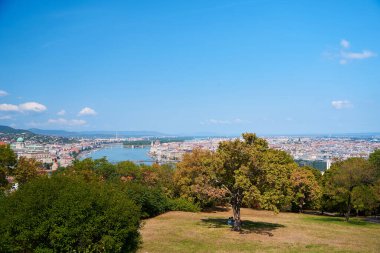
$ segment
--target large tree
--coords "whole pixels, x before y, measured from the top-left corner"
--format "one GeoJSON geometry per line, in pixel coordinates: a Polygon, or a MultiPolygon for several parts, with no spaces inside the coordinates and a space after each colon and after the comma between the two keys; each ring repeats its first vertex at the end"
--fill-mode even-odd
{"type": "Polygon", "coordinates": [[[366,159],[360,158],[349,158],[349,159],[333,163],[330,169],[328,179],[325,185],[325,190],[328,195],[338,203],[341,203],[344,207],[345,217],[347,222],[349,219],[351,210],[353,207],[353,197],[355,197],[355,203],[359,206],[359,201],[357,197],[361,195],[359,193],[368,188],[365,186],[372,186],[376,181],[375,171],[373,167],[366,159]]]}
{"type": "Polygon", "coordinates": [[[290,179],[292,188],[294,194],[293,198],[293,202],[296,206],[299,212],[303,212],[304,207],[306,206],[310,207],[315,208],[319,206],[319,201],[321,197],[321,189],[315,176],[311,170],[307,168],[301,167],[293,170],[290,179]]]}
{"type": "Polygon", "coordinates": [[[374,210],[379,204],[379,197],[377,194],[377,186],[369,185],[363,185],[354,188],[352,194],[352,204],[357,213],[357,215],[360,211],[364,211],[366,212],[374,210]]]}
{"type": "Polygon", "coordinates": [[[185,154],[181,162],[177,164],[177,168],[174,175],[175,191],[178,196],[194,202],[200,205],[201,208],[207,208],[223,202],[225,200],[226,190],[220,187],[221,185],[216,182],[216,176],[214,164],[216,157],[211,151],[199,149],[195,149],[190,153],[185,154]]]}
{"type": "Polygon", "coordinates": [[[0,191],[5,189],[8,188],[9,184],[7,178],[7,176],[12,175],[14,167],[17,161],[17,156],[12,149],[11,149],[9,145],[0,145],[0,191]]]}
{"type": "Polygon", "coordinates": [[[376,171],[376,175],[379,179],[380,177],[380,149],[378,149],[376,150],[369,155],[369,161],[372,165],[376,171]]]}
{"type": "Polygon", "coordinates": [[[40,173],[38,171],[42,169],[42,163],[33,158],[29,158],[23,157],[21,156],[18,160],[17,164],[14,171],[14,175],[16,180],[20,185],[24,184],[32,179],[37,177],[40,173]]]}
{"type": "Polygon", "coordinates": [[[234,224],[233,230],[241,231],[241,220],[240,209],[242,205],[253,206],[276,211],[283,208],[289,207],[291,202],[291,187],[289,179],[291,172],[296,166],[292,158],[284,152],[269,148],[267,143],[264,139],[258,138],[255,134],[245,133],[242,140],[238,139],[230,141],[221,142],[217,152],[216,179],[227,192],[233,210],[234,224]]]}

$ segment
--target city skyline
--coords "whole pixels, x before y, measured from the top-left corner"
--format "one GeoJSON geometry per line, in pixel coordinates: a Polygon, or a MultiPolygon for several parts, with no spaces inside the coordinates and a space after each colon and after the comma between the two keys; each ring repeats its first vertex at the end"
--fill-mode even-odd
{"type": "Polygon", "coordinates": [[[256,132],[260,134],[324,134],[380,132],[380,119],[376,117],[380,108],[380,61],[380,5],[378,1],[336,1],[332,2],[308,1],[293,3],[262,1],[193,1],[189,2],[165,1],[113,2],[93,1],[52,3],[48,1],[1,1],[0,7],[0,124],[23,129],[36,128],[75,131],[107,130],[112,131],[143,130],[174,134],[214,133],[219,134],[238,134],[242,132],[256,132]]]}

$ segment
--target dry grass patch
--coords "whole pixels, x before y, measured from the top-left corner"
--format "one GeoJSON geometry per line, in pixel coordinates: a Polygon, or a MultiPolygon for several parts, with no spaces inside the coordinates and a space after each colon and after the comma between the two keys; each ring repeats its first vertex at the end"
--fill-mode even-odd
{"type": "Polygon", "coordinates": [[[232,232],[227,224],[227,218],[232,215],[230,211],[205,212],[198,213],[170,212],[145,221],[141,231],[143,242],[140,252],[377,252],[380,247],[380,242],[379,238],[380,224],[373,224],[356,219],[349,223],[344,222],[343,219],[302,214],[286,213],[274,214],[273,212],[248,209],[242,209],[243,233],[232,232]]]}

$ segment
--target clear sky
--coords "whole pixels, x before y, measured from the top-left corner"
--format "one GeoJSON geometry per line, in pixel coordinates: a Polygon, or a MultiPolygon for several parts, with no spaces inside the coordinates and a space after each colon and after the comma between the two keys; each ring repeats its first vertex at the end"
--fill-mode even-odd
{"type": "Polygon", "coordinates": [[[238,0],[190,0],[86,1],[0,0],[0,124],[21,128],[63,129],[70,130],[153,130],[168,133],[185,133],[210,132],[228,134],[236,134],[247,131],[265,134],[380,132],[380,1],[371,0],[349,1],[310,0],[300,1],[238,0]]]}

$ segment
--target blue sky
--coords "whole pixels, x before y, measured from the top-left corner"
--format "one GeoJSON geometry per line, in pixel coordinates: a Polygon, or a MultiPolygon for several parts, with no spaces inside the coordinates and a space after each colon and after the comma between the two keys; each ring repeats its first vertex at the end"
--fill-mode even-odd
{"type": "Polygon", "coordinates": [[[207,1],[92,1],[2,1],[0,3],[0,124],[21,128],[32,128],[78,130],[153,130],[169,133],[185,133],[210,132],[226,134],[236,134],[246,131],[268,134],[380,132],[380,1],[269,1],[265,0],[207,1]]]}

